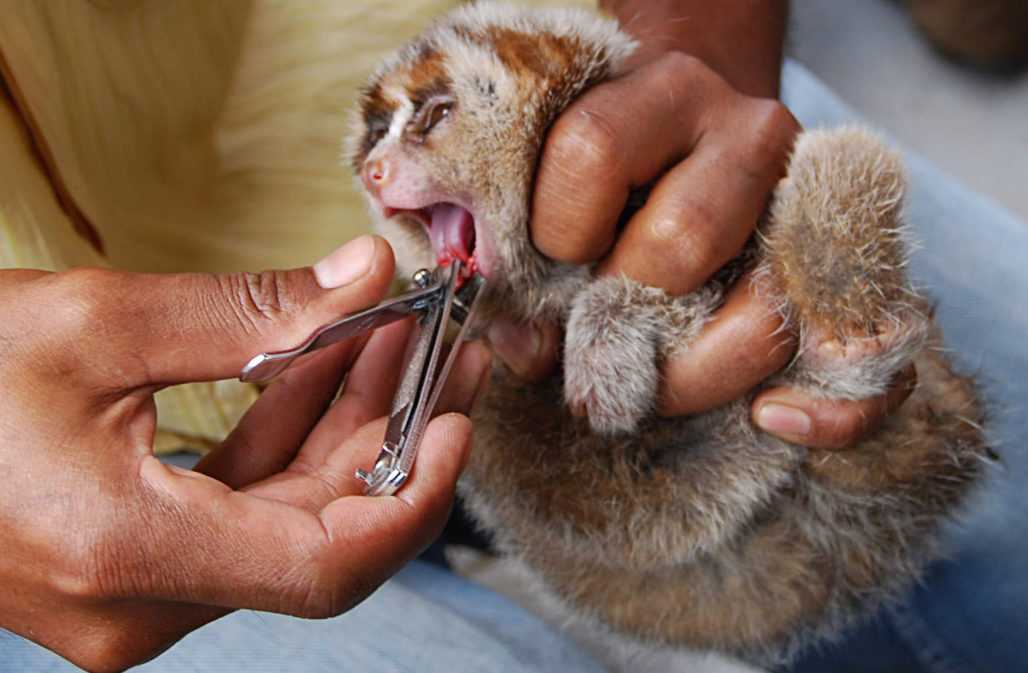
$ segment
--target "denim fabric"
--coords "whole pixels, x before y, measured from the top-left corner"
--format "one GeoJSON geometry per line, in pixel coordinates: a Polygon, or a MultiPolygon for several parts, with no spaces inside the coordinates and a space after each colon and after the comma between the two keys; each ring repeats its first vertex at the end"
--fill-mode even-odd
{"type": "MultiPolygon", "coordinates": [[[[553,670],[572,673],[601,673],[601,667],[534,616],[496,594],[427,563],[414,562],[358,607],[333,620],[310,621],[251,611],[240,611],[194,632],[156,660],[132,670],[143,673],[537,673],[553,670]]],[[[59,657],[27,641],[0,631],[0,673],[64,673],[80,670],[59,657]]]]}
{"type": "MultiPolygon", "coordinates": [[[[944,536],[950,558],[930,568],[923,581],[900,606],[886,610],[833,645],[808,654],[789,670],[795,673],[1014,673],[1028,670],[1021,643],[1028,639],[1028,506],[1025,502],[1028,466],[1024,444],[1028,431],[1028,347],[1028,228],[1002,209],[973,194],[914,155],[907,159],[912,185],[907,215],[923,247],[914,255],[912,273],[938,300],[938,317],[963,368],[980,376],[993,409],[992,431],[1003,459],[959,521],[948,527],[944,536]]],[[[539,620],[498,595],[425,563],[415,562],[355,610],[337,619],[315,622],[243,611],[198,630],[157,660],[136,670],[153,673],[208,671],[294,671],[298,673],[457,672],[600,671],[600,666],[539,620]]],[[[856,115],[799,65],[788,63],[784,72],[784,98],[805,126],[834,125],[856,119],[856,115]]],[[[56,673],[75,669],[61,659],[19,638],[0,632],[0,673],[56,673]]]]}

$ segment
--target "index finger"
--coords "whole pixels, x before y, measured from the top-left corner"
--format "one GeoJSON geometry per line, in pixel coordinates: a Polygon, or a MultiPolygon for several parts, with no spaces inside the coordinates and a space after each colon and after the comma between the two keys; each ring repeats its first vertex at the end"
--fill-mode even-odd
{"type": "Polygon", "coordinates": [[[704,327],[696,339],[682,352],[673,354],[665,364],[660,393],[659,412],[666,417],[700,413],[728,403],[743,396],[768,377],[783,368],[792,359],[796,346],[792,333],[784,329],[781,315],[765,302],[752,285],[750,274],[746,274],[728,291],[724,304],[704,327]]]}
{"type": "Polygon", "coordinates": [[[582,264],[600,259],[613,244],[619,217],[633,188],[644,186],[689,153],[699,138],[699,117],[717,88],[717,76],[689,56],[671,55],[586,92],[560,116],[547,137],[540,161],[532,209],[531,230],[534,243],[543,254],[560,261],[582,264]]]}

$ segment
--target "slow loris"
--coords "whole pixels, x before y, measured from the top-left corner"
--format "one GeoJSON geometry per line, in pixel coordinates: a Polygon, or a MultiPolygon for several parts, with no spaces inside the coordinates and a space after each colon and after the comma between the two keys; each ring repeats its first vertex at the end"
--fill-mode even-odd
{"type": "Polygon", "coordinates": [[[803,133],[751,252],[732,267],[754,266],[759,288],[800,335],[800,353],[776,380],[828,398],[863,399],[883,392],[896,372],[916,362],[920,383],[915,393],[880,429],[847,452],[812,451],[761,433],[749,420],[750,395],[702,415],[667,420],[653,414],[660,361],[685,350],[722,300],[735,275],[726,271],[689,296],[675,298],[625,278],[593,278],[590,268],[553,262],[532,248],[528,223],[533,178],[546,130],[565,107],[587,88],[617,75],[635,45],[613,22],[583,10],[529,10],[481,2],[455,10],[383,64],[363,93],[348,152],[366,190],[380,231],[393,243],[404,272],[457,257],[470,262],[490,281],[485,312],[524,321],[557,320],[567,329],[562,371],[543,384],[524,385],[497,366],[488,394],[475,413],[475,449],[461,487],[472,512],[504,552],[519,556],[574,612],[640,641],[723,651],[763,660],[786,656],[908,586],[935,552],[932,535],[974,483],[987,452],[980,426],[982,411],[971,382],[956,375],[941,353],[925,302],[903,275],[906,256],[900,220],[903,180],[898,159],[871,135],[857,128],[803,133]],[[587,420],[568,411],[584,408],[587,420]]]}

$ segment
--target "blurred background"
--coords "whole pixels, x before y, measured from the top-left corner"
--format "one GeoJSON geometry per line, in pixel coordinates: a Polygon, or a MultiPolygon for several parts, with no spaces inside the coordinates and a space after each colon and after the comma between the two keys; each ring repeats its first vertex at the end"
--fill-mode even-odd
{"type": "Polygon", "coordinates": [[[833,1],[819,0],[794,0],[789,53],[817,75],[854,108],[902,143],[976,190],[991,197],[1028,222],[1028,70],[1011,66],[1011,54],[1028,52],[1028,32],[1014,18],[1028,21],[1028,0],[1001,3],[990,0],[939,0],[909,2],[920,26],[901,2],[886,0],[833,1]],[[946,46],[947,57],[928,41],[925,30],[946,46]]]}

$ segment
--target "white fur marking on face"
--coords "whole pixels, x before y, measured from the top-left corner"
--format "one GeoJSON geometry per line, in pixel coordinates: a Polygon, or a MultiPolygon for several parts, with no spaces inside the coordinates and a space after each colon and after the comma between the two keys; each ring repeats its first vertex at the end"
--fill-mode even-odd
{"type": "Polygon", "coordinates": [[[396,98],[402,101],[400,106],[394,114],[391,122],[387,137],[393,139],[399,139],[414,113],[414,106],[412,102],[404,96],[396,96],[396,98]]]}

